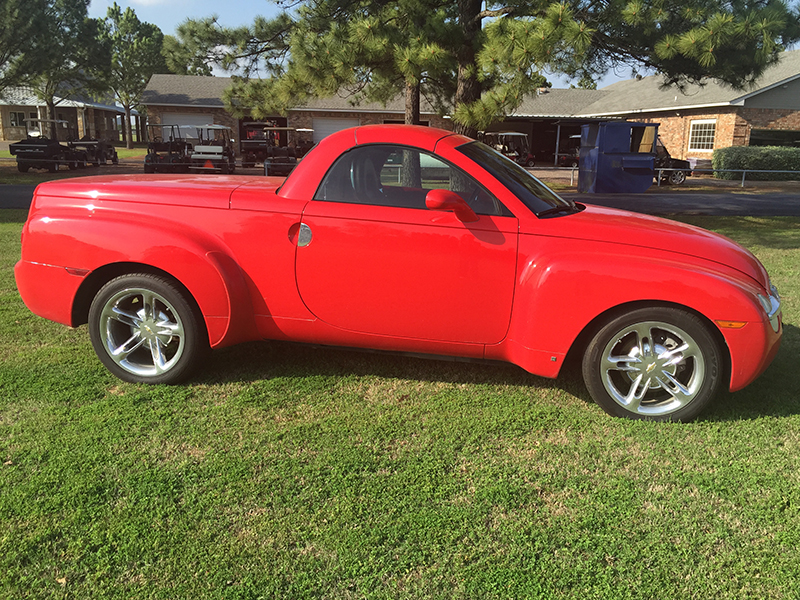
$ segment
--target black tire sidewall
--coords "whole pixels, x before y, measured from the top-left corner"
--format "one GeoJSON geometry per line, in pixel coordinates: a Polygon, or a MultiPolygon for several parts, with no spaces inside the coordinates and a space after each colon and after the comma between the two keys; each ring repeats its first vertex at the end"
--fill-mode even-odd
{"type": "Polygon", "coordinates": [[[637,420],[666,421],[676,421],[685,422],[696,418],[710,403],[719,390],[723,377],[723,355],[718,342],[709,330],[709,326],[697,315],[678,308],[666,307],[639,308],[614,317],[598,330],[587,347],[582,361],[582,373],[585,384],[594,401],[606,412],[613,416],[637,420]],[[674,412],[663,415],[644,415],[628,411],[611,397],[603,385],[600,366],[604,349],[613,336],[626,327],[645,321],[657,321],[673,325],[681,329],[691,336],[701,349],[705,365],[705,377],[700,390],[691,402],[674,412]]]}
{"type": "Polygon", "coordinates": [[[207,335],[204,324],[196,308],[187,300],[186,293],[169,279],[159,275],[138,273],[120,276],[107,282],[98,292],[93,300],[89,311],[88,324],[90,339],[97,356],[110,372],[120,379],[133,383],[160,384],[172,384],[179,383],[187,379],[202,360],[208,347],[207,335]],[[152,291],[166,299],[172,306],[183,324],[185,346],[182,355],[177,364],[165,373],[155,376],[143,376],[132,373],[119,366],[108,354],[100,326],[100,318],[104,307],[113,295],[127,288],[140,288],[152,291]]]}

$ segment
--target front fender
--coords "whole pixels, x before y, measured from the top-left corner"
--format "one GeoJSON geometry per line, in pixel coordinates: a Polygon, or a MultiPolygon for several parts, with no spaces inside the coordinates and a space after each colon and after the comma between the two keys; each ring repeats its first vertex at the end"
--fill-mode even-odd
{"type": "MultiPolygon", "coordinates": [[[[613,244],[549,239],[546,254],[533,251],[523,254],[518,269],[517,289],[510,328],[503,350],[504,358],[536,374],[556,377],[568,352],[578,337],[597,317],[624,305],[647,302],[683,306],[704,316],[711,321],[735,321],[753,324],[752,329],[761,329],[765,317],[756,297],[758,290],[755,282],[735,271],[706,261],[657,250],[644,251],[640,247],[635,254],[625,252],[625,247],[613,244]]],[[[729,337],[720,330],[728,345],[729,337]]],[[[535,239],[528,241],[535,247],[535,239]]]]}

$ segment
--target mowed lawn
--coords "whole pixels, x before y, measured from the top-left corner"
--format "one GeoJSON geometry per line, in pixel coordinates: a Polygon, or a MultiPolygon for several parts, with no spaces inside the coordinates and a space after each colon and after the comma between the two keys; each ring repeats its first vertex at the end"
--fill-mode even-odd
{"type": "Polygon", "coordinates": [[[123,383],[108,375],[93,354],[85,326],[73,331],[30,314],[16,293],[12,269],[18,257],[23,211],[0,212],[0,598],[320,598],[540,598],[786,599],[800,597],[800,218],[692,218],[690,222],[722,232],[747,246],[764,262],[783,295],[786,332],[782,349],[771,368],[745,391],[721,395],[712,409],[693,424],[653,424],[611,419],[593,404],[576,374],[551,382],[512,367],[445,362],[271,343],[253,344],[218,351],[195,379],[182,387],[148,387],[123,383]]]}

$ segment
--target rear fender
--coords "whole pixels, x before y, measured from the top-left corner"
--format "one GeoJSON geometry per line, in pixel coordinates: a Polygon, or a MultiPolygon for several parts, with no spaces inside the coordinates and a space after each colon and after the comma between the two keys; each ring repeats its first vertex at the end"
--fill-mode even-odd
{"type": "Polygon", "coordinates": [[[252,338],[255,330],[252,306],[243,273],[220,241],[204,232],[187,228],[185,224],[171,223],[165,221],[149,222],[146,226],[136,222],[107,218],[100,215],[90,219],[63,218],[31,219],[26,227],[22,260],[37,263],[53,263],[52,256],[58,256],[58,266],[85,276],[74,297],[69,298],[73,326],[85,321],[91,299],[105,282],[121,274],[140,271],[157,270],[170,276],[182,285],[197,305],[206,323],[211,346],[229,345],[252,338]]]}

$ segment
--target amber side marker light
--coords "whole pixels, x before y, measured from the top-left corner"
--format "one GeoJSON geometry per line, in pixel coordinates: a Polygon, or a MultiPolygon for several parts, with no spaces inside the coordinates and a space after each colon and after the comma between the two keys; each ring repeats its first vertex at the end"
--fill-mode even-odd
{"type": "Polygon", "coordinates": [[[740,329],[744,327],[748,322],[730,321],[724,321],[718,320],[714,322],[722,328],[733,329],[740,329]]]}

